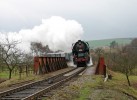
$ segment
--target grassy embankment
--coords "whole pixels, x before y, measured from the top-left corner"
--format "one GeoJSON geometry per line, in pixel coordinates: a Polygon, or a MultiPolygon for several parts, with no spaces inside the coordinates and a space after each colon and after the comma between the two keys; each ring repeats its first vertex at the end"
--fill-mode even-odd
{"type": "Polygon", "coordinates": [[[134,97],[137,98],[137,88],[136,86],[135,88],[135,83],[137,87],[137,77],[137,76],[130,76],[130,78],[132,86],[130,87],[128,86],[127,81],[125,75],[119,73],[115,73],[113,79],[106,82],[103,82],[102,78],[99,76],[95,76],[95,80],[96,82],[91,83],[93,84],[87,83],[85,84],[84,88],[80,90],[81,92],[81,96],[80,94],[79,100],[83,100],[82,99],[87,97],[90,93],[93,93],[91,92],[97,89],[102,89],[106,90],[104,89],[114,90],[125,93],[134,97]],[[95,88],[96,89],[91,89],[91,88],[95,88]]]}
{"type": "Polygon", "coordinates": [[[0,79],[6,79],[6,81],[1,83],[0,86],[1,89],[7,87],[8,87],[14,84],[21,83],[26,81],[35,80],[39,78],[39,77],[34,75],[33,72],[29,73],[27,77],[26,74],[27,73],[22,73],[21,76],[21,80],[19,74],[19,73],[14,74],[16,73],[12,73],[12,78],[10,80],[8,79],[9,75],[9,72],[7,71],[2,71],[4,72],[0,72],[0,79]]]}
{"type": "MultiPolygon", "coordinates": [[[[113,73],[113,77],[112,80],[108,80],[107,82],[104,82],[101,76],[95,76],[91,77],[96,81],[92,82],[85,82],[85,84],[83,84],[83,88],[80,89],[80,96],[77,98],[75,99],[80,100],[85,100],[83,99],[89,97],[90,94],[96,90],[102,90],[102,92],[105,92],[105,90],[114,90],[120,92],[125,93],[129,95],[133,95],[132,96],[137,98],[137,87],[134,87],[134,84],[137,84],[137,76],[130,76],[130,78],[132,86],[130,87],[128,86],[127,81],[125,75],[124,75],[120,73],[113,73]]],[[[104,93],[104,97],[106,97],[107,96],[108,98],[108,95],[104,93]]],[[[119,98],[125,98],[123,97],[117,97],[114,99],[119,98]]],[[[113,94],[110,94],[110,99],[112,95],[113,94]]],[[[116,96],[118,96],[117,93],[116,91],[116,96]]],[[[119,95],[119,96],[123,96],[121,95],[123,94],[119,95]]],[[[97,95],[100,96],[102,95],[97,95]]],[[[113,95],[115,95],[114,93],[113,95]]],[[[102,96],[103,98],[103,95],[102,96]]]]}
{"type": "Polygon", "coordinates": [[[130,76],[130,78],[132,86],[130,87],[128,86],[127,81],[125,75],[121,74],[122,73],[111,72],[112,76],[112,80],[108,80],[107,82],[104,82],[104,80],[103,76],[98,75],[96,76],[83,76],[79,78],[79,79],[68,86],[59,91],[51,98],[49,99],[51,100],[55,98],[59,98],[55,100],[135,100],[131,97],[132,96],[134,97],[137,98],[137,88],[133,86],[135,85],[133,84],[137,84],[137,76],[130,76]],[[132,95],[131,96],[127,96],[130,95],[132,95]]]}
{"type": "MultiPolygon", "coordinates": [[[[40,80],[51,77],[56,75],[67,71],[72,69],[72,67],[68,67],[70,68],[60,69],[62,70],[57,70],[57,71],[42,75],[37,75],[32,72],[27,75],[29,76],[26,76],[26,73],[23,73],[21,76],[21,80],[18,72],[17,74],[14,73],[12,74],[12,78],[9,80],[7,79],[4,83],[3,81],[0,85],[0,90],[6,89],[14,85],[16,86],[20,85],[19,86],[25,83],[28,83],[28,80],[30,82],[31,81],[35,81],[40,80]]],[[[2,72],[1,74],[0,72],[0,77],[4,78],[8,78],[8,72],[2,72]]]]}

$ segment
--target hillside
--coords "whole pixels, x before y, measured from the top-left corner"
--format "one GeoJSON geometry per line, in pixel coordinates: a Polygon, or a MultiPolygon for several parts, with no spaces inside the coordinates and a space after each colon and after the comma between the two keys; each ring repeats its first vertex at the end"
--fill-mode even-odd
{"type": "Polygon", "coordinates": [[[134,39],[132,38],[116,38],[114,39],[106,39],[100,40],[96,40],[86,41],[89,43],[90,47],[90,48],[94,48],[106,46],[110,46],[110,44],[112,41],[116,41],[119,45],[123,45],[128,44],[134,39]]]}

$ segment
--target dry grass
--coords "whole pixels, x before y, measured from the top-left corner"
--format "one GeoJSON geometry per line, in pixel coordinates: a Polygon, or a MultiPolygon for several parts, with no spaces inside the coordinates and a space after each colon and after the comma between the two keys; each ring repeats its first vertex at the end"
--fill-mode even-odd
{"type": "Polygon", "coordinates": [[[108,81],[109,82],[104,83],[105,85],[104,84],[105,88],[109,88],[114,89],[119,91],[124,92],[133,96],[137,98],[137,90],[133,85],[133,84],[137,84],[137,76],[130,76],[129,78],[131,83],[131,87],[127,85],[129,84],[128,83],[125,75],[120,73],[113,72],[113,79],[108,81]]]}
{"type": "Polygon", "coordinates": [[[0,86],[0,91],[3,91],[7,89],[12,88],[25,84],[29,82],[32,82],[40,80],[51,77],[64,72],[69,70],[73,68],[64,68],[66,69],[59,70],[48,74],[42,75],[36,75],[32,73],[33,74],[29,74],[27,77],[24,73],[21,78],[20,80],[19,75],[12,77],[11,79],[1,83],[0,86]]]}
{"type": "MultiPolygon", "coordinates": [[[[136,97],[137,99],[137,89],[133,87],[129,87],[127,83],[127,81],[125,75],[111,71],[108,71],[113,75],[112,80],[108,80],[107,82],[104,82],[103,76],[98,75],[96,76],[83,76],[79,78],[79,79],[62,89],[58,91],[57,92],[55,95],[48,100],[86,100],[90,99],[95,100],[128,100],[135,100],[135,99],[131,97],[132,96],[134,97],[136,97]],[[132,95],[131,96],[129,96],[124,93],[130,94],[128,95],[132,95]]],[[[130,79],[132,84],[134,84],[134,82],[137,82],[137,76],[131,76],[130,79]]]]}
{"type": "MultiPolygon", "coordinates": [[[[137,83],[137,76],[131,76],[129,77],[131,81],[132,84],[132,87],[129,87],[127,83],[126,76],[120,73],[115,72],[108,70],[108,73],[112,75],[112,80],[108,80],[107,82],[104,82],[104,80],[103,76],[97,75],[87,76],[83,76],[79,78],[75,81],[69,84],[69,86],[67,86],[59,90],[50,98],[47,100],[87,100],[92,98],[92,100],[104,100],[102,99],[109,100],[129,100],[134,100],[133,98],[124,94],[125,93],[129,94],[137,98],[137,90],[133,85],[137,83]]],[[[29,80],[33,80],[33,81],[42,79],[43,78],[51,76],[58,74],[56,73],[51,73],[50,75],[38,76],[34,76],[34,75],[27,77],[22,77],[22,80],[16,79],[12,79],[2,83],[1,85],[0,83],[0,88],[3,88],[3,86],[8,87],[12,84],[14,83],[23,82],[29,80]]],[[[59,74],[60,73],[64,71],[62,71],[58,71],[59,74]]]]}

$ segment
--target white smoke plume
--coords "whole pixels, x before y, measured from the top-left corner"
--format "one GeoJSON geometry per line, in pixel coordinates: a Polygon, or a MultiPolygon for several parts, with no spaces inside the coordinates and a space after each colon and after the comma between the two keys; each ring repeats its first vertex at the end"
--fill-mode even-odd
{"type": "MultiPolygon", "coordinates": [[[[54,51],[58,50],[69,51],[71,50],[72,43],[76,42],[77,40],[81,39],[81,38],[83,34],[83,29],[81,25],[77,21],[73,20],[67,20],[61,17],[57,16],[52,16],[51,18],[47,19],[42,19],[42,23],[38,26],[36,26],[31,29],[23,29],[18,32],[11,32],[7,33],[9,38],[16,40],[20,40],[21,42],[22,43],[18,46],[22,49],[26,51],[30,51],[30,43],[33,42],[40,42],[44,45],[49,45],[49,48],[54,51]]],[[[0,36],[2,36],[5,34],[0,33],[0,36]]]]}

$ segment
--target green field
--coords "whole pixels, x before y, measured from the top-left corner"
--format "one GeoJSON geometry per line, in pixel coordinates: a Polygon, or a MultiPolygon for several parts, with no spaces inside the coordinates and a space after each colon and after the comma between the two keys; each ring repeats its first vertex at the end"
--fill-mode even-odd
{"type": "Polygon", "coordinates": [[[86,41],[89,43],[90,47],[90,48],[94,48],[106,46],[110,46],[110,44],[112,41],[116,41],[119,45],[123,45],[128,44],[134,39],[132,38],[117,38],[115,39],[108,39],[100,40],[96,40],[86,41]]]}

